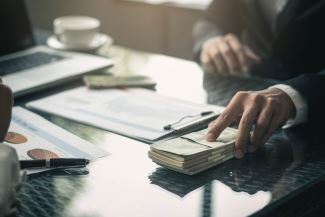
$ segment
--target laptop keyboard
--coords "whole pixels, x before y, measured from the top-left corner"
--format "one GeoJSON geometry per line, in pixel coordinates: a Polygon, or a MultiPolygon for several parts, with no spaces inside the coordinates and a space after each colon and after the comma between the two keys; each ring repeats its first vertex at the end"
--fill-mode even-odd
{"type": "Polygon", "coordinates": [[[0,75],[4,76],[10,74],[20,71],[32,68],[46,64],[47,64],[59,61],[66,58],[67,57],[55,54],[43,52],[36,52],[34,53],[28,54],[26,55],[8,59],[9,60],[0,61],[0,75]]]}

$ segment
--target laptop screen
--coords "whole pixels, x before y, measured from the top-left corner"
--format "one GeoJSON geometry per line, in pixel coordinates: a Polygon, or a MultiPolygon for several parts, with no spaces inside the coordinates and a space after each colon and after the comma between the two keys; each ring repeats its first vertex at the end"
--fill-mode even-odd
{"type": "Polygon", "coordinates": [[[1,29],[0,40],[0,56],[14,52],[22,50],[34,45],[33,35],[31,26],[28,17],[27,11],[25,5],[24,0],[0,0],[0,25],[1,29]]]}

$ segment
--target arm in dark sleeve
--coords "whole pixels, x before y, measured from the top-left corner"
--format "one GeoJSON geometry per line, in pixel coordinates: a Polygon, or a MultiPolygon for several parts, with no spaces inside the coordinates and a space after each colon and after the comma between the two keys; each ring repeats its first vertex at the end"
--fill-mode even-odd
{"type": "Polygon", "coordinates": [[[204,13],[202,18],[195,24],[193,29],[194,45],[194,50],[195,60],[198,60],[202,44],[207,40],[213,37],[220,35],[220,36],[228,33],[232,33],[237,34],[241,31],[242,27],[241,20],[239,14],[240,12],[238,0],[214,0],[204,13]]]}
{"type": "Polygon", "coordinates": [[[296,89],[304,98],[307,102],[308,108],[308,123],[312,128],[321,126],[325,121],[325,69],[323,71],[317,74],[304,74],[297,77],[289,80],[284,83],[296,89]]]}

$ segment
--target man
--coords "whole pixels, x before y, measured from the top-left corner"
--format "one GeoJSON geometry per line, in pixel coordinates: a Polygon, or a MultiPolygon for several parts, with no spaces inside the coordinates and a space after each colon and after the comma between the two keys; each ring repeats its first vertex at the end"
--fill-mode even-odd
{"type": "Polygon", "coordinates": [[[279,80],[281,84],[273,86],[261,91],[254,91],[238,92],[232,99],[222,114],[209,125],[209,129],[206,139],[213,142],[226,127],[238,121],[239,125],[239,130],[235,146],[235,156],[240,159],[248,151],[254,151],[264,144],[276,129],[284,125],[288,127],[304,123],[318,129],[324,120],[325,103],[321,101],[325,99],[325,33],[323,26],[325,19],[325,0],[215,0],[206,11],[203,19],[194,27],[194,34],[196,41],[195,50],[197,59],[207,73],[212,73],[218,76],[237,76],[246,77],[258,75],[279,80]]]}
{"type": "Polygon", "coordinates": [[[13,102],[12,94],[10,89],[2,84],[1,77],[0,79],[0,142],[3,142],[4,139],[8,129],[11,118],[11,110],[13,102]]]}

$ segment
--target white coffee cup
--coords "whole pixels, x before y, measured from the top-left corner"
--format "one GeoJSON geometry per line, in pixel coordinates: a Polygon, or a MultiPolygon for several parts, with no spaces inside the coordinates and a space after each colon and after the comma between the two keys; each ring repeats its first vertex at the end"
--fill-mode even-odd
{"type": "Polygon", "coordinates": [[[77,46],[87,46],[95,37],[99,31],[100,25],[100,21],[94,18],[85,16],[66,16],[60,17],[55,19],[53,23],[54,32],[58,40],[63,43],[68,45],[77,46]]]}

